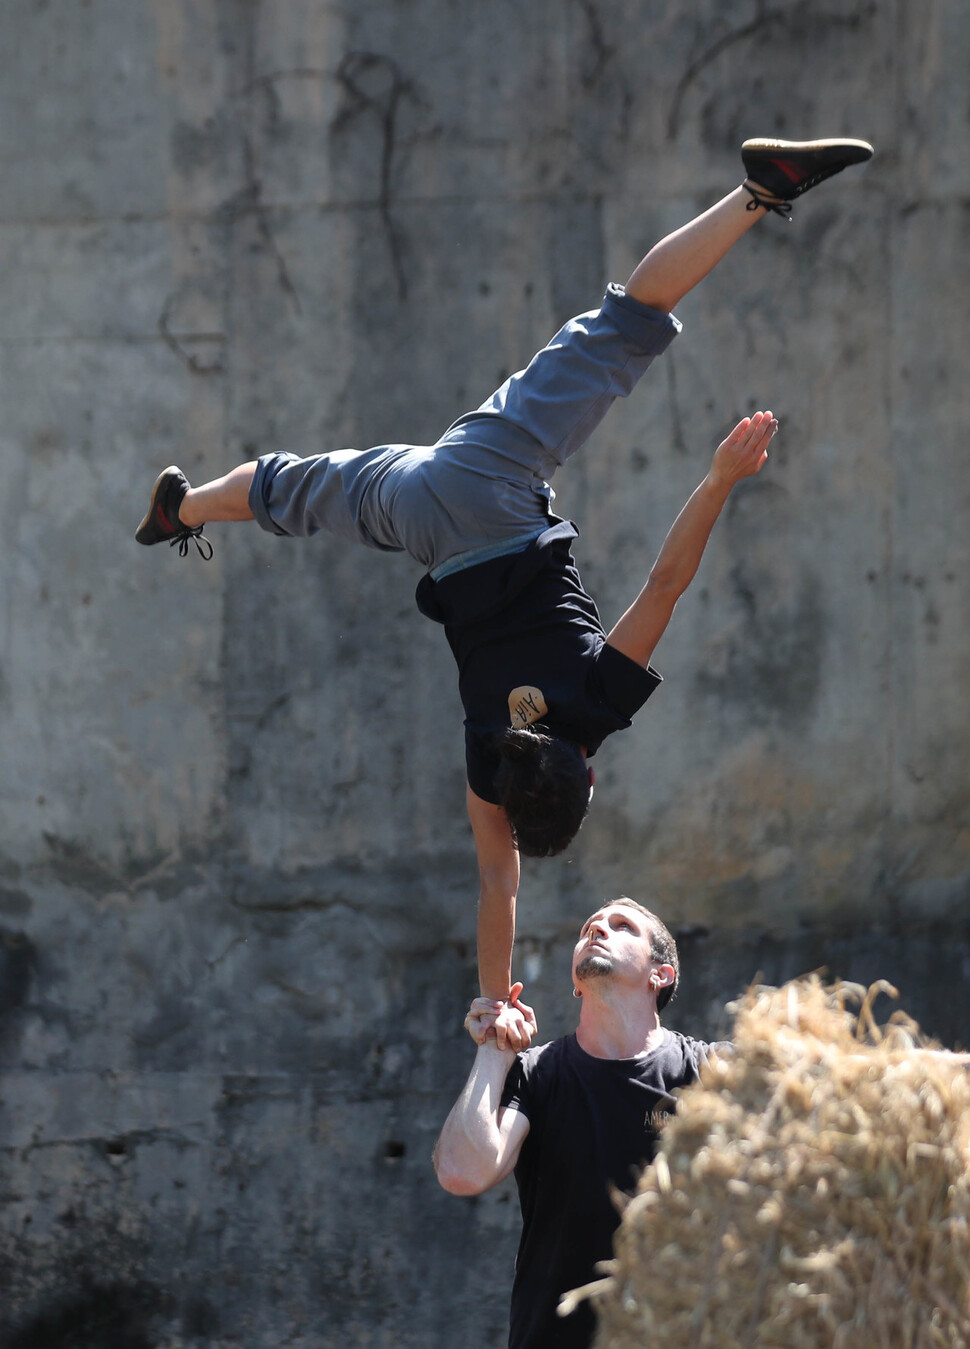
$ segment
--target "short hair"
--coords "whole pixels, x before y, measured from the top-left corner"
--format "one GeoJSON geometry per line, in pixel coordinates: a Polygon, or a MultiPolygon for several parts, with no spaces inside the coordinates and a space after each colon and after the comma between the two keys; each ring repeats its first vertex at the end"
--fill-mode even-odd
{"type": "Polygon", "coordinates": [[[528,857],[550,857],[561,853],[576,835],[588,810],[590,795],[589,772],[580,746],[574,742],[529,729],[510,728],[495,740],[500,762],[493,781],[519,852],[528,857]]]}
{"type": "Polygon", "coordinates": [[[657,915],[638,902],[624,896],[608,902],[602,906],[607,908],[617,905],[623,905],[633,908],[645,916],[649,923],[651,935],[651,956],[654,961],[672,966],[674,973],[674,978],[671,984],[661,988],[657,996],[657,1010],[662,1010],[673,998],[679,985],[680,970],[679,956],[675,939],[667,927],[657,915]]]}

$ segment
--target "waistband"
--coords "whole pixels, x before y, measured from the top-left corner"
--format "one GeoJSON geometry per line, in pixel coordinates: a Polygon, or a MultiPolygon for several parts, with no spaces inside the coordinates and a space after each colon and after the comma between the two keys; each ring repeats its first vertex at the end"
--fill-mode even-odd
{"type": "Polygon", "coordinates": [[[499,557],[515,553],[523,550],[549,527],[544,523],[539,527],[528,533],[516,536],[510,539],[483,546],[454,555],[430,571],[429,576],[434,583],[455,572],[472,567],[499,557]]]}

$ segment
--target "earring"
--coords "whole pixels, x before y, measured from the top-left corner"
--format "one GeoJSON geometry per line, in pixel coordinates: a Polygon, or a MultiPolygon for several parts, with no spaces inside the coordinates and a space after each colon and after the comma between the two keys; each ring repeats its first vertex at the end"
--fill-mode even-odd
{"type": "Polygon", "coordinates": [[[574,986],[573,991],[572,989],[572,994],[574,998],[581,998],[582,994],[580,990],[574,986]]]}

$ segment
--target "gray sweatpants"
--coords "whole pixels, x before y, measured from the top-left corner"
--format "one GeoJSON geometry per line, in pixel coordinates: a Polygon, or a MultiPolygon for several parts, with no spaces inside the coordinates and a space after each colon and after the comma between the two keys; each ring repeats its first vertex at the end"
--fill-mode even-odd
{"type": "Polygon", "coordinates": [[[620,286],[610,285],[600,309],[571,319],[523,370],[514,375],[476,411],[459,418],[434,446],[387,445],[364,451],[347,449],[301,459],[285,452],[261,456],[248,501],[260,527],[279,535],[308,536],[321,529],[384,551],[405,551],[428,569],[435,569],[455,556],[540,532],[546,526],[552,494],[549,483],[556,469],[587,440],[616,397],[628,395],[654,358],[663,352],[682,327],[678,320],[635,301],[620,286]]]}

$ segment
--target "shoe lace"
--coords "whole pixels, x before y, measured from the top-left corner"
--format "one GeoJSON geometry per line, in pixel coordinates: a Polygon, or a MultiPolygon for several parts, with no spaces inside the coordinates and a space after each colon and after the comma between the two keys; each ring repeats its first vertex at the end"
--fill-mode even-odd
{"type": "Polygon", "coordinates": [[[835,167],[828,166],[817,172],[813,175],[799,182],[795,189],[797,196],[801,194],[837,173],[840,172],[844,165],[840,165],[835,167]]]}
{"type": "Polygon", "coordinates": [[[206,561],[211,561],[213,554],[213,548],[211,543],[203,533],[204,526],[200,525],[196,527],[183,527],[180,533],[169,541],[171,547],[178,546],[179,556],[185,558],[188,553],[190,540],[194,542],[200,556],[206,561]]]}
{"type": "MultiPolygon", "coordinates": [[[[762,207],[777,214],[790,221],[792,209],[792,204],[788,201],[776,201],[769,199],[745,182],[743,186],[752,198],[746,205],[746,210],[753,211],[762,207]]],[[[800,186],[799,191],[806,190],[800,186]]]]}

